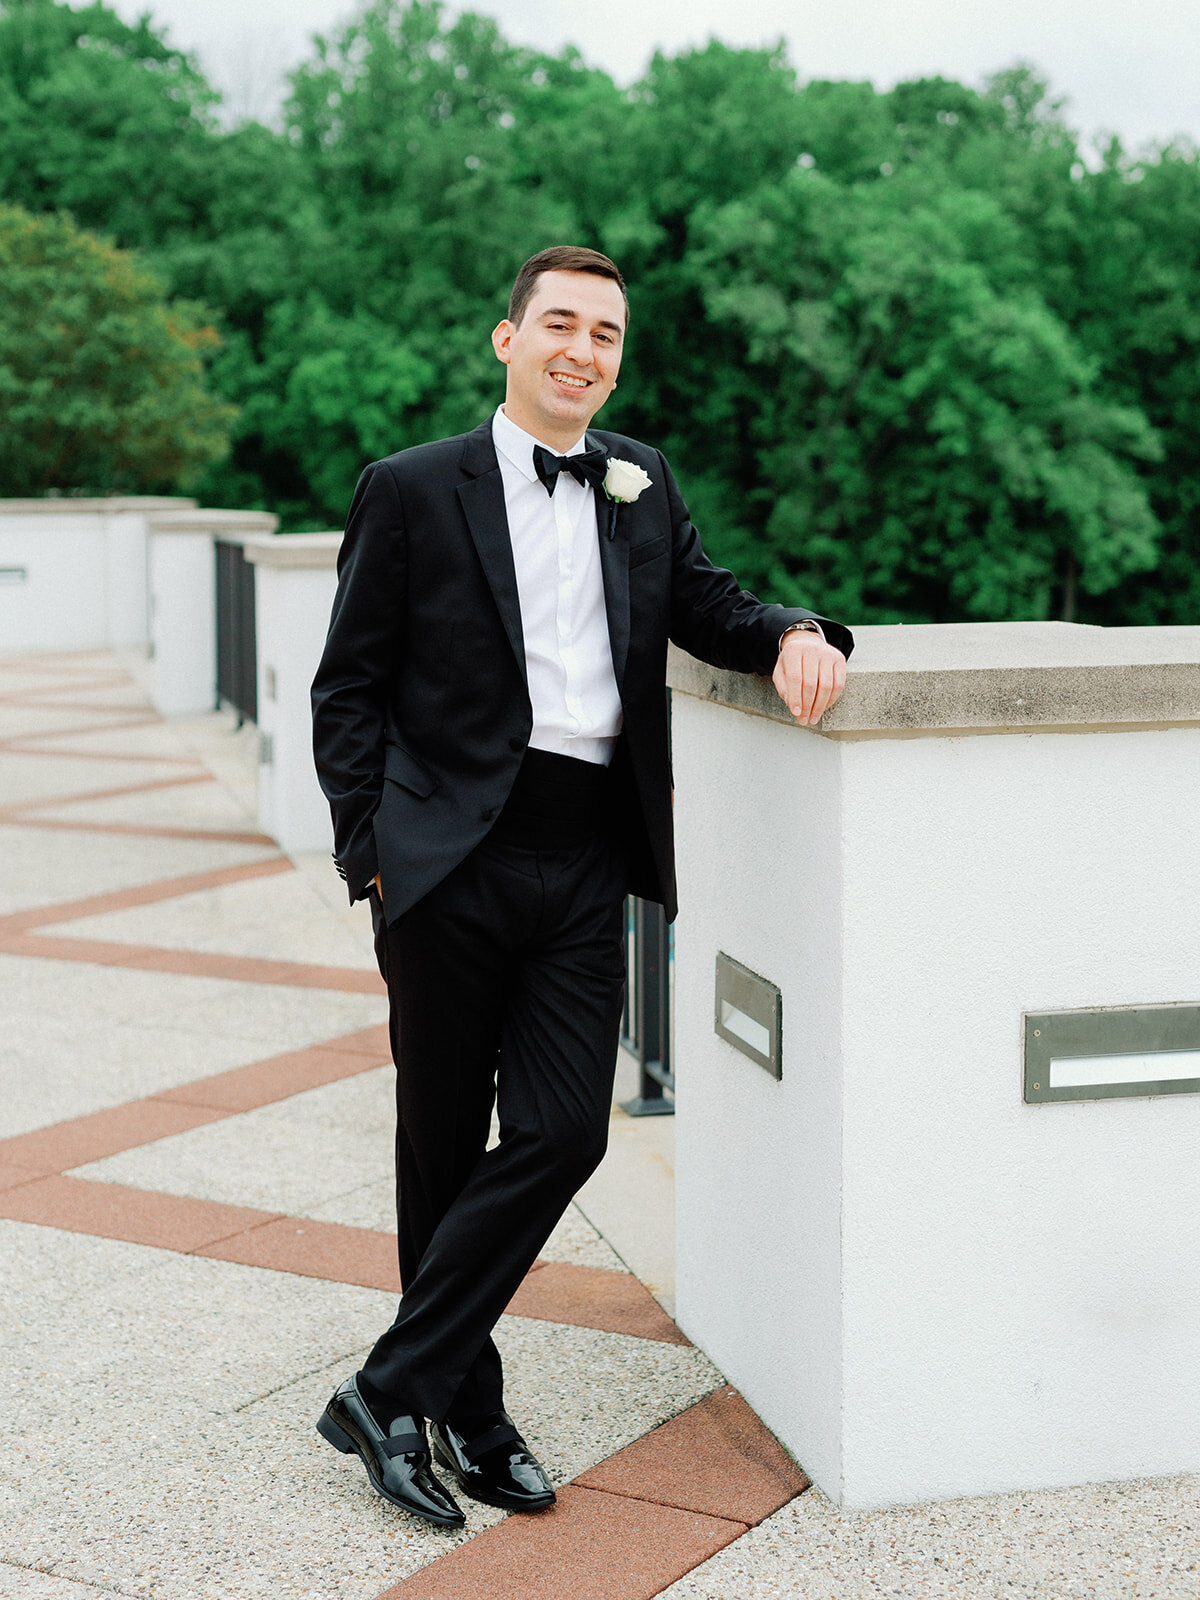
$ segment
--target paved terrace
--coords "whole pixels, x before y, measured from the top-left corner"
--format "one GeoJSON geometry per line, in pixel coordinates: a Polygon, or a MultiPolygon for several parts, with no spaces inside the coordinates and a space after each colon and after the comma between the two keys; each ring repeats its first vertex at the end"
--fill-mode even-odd
{"type": "Polygon", "coordinates": [[[614,1117],[609,1159],[560,1227],[499,1326],[512,1408],[561,1488],[559,1506],[540,1517],[507,1517],[464,1499],[465,1533],[432,1532],[371,1494],[360,1466],[323,1446],[311,1424],[393,1312],[397,1286],[390,1222],[390,1081],[382,999],[363,911],[350,912],[328,860],[287,859],[254,826],[253,734],[220,715],[164,724],[147,705],[136,660],[83,655],[0,659],[0,1053],[0,1236],[6,1424],[0,1458],[0,1596],[5,1600],[244,1600],[609,1600],[807,1597],[1190,1597],[1200,1592],[1195,1478],[1005,1496],[841,1517],[670,1319],[670,1123],[614,1117]]]}

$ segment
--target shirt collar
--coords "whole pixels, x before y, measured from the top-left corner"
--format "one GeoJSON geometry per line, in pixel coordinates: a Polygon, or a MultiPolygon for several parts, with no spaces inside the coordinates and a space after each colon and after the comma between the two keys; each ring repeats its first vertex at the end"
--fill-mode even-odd
{"type": "Polygon", "coordinates": [[[559,452],[523,430],[508,417],[502,407],[498,407],[492,418],[493,439],[496,449],[519,471],[531,482],[538,481],[533,459],[533,446],[540,443],[555,454],[573,455],[582,452],[586,447],[586,433],[565,452],[559,452]]]}

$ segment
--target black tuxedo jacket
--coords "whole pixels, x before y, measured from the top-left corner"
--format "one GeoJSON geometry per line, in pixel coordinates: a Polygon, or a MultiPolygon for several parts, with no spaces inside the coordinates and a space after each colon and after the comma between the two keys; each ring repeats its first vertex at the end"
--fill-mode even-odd
{"type": "MultiPolygon", "coordinates": [[[[336,861],[354,900],[363,896],[378,870],[389,923],[394,921],[454,868],[486,834],[509,794],[532,730],[518,595],[501,476],[489,420],[467,434],[410,449],[368,466],[357,485],[339,558],[339,582],[324,654],[312,689],[317,774],[333,811],[336,861]]],[[[787,624],[816,614],[759,602],[707,559],[666,461],[658,451],[619,435],[590,429],[587,442],[644,468],[652,482],[635,502],[614,508],[599,491],[595,497],[608,629],[624,721],[613,762],[631,854],[630,891],[661,902],[672,919],[676,906],[665,668],[668,639],[712,665],[769,676],[777,660],[779,636],[787,624]]],[[[853,640],[847,628],[818,617],[829,641],[849,656],[853,640]]]]}

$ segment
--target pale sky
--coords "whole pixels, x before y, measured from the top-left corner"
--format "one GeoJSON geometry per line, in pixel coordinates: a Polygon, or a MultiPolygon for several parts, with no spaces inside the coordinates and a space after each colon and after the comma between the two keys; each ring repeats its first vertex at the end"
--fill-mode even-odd
{"type": "MultiPolygon", "coordinates": [[[[481,0],[468,8],[496,17],[508,38],[554,50],[568,42],[623,83],[635,79],[656,47],[671,51],[716,36],[733,45],[760,45],[783,37],[801,77],[869,79],[883,89],[904,78],[939,74],[977,84],[985,74],[1023,59],[1033,63],[1068,101],[1067,118],[1087,135],[1117,131],[1129,147],[1182,134],[1200,143],[1200,7],[1195,0],[829,0],[608,0],[592,7],[561,0],[481,0]]],[[[269,117],[283,73],[307,55],[310,34],[330,32],[357,8],[346,0],[110,0],[129,19],[148,10],[178,45],[198,52],[207,73],[238,113],[269,117]]]]}

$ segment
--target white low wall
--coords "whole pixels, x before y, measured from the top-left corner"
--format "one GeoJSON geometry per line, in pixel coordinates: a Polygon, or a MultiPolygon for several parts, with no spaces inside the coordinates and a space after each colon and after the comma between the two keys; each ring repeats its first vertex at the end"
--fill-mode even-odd
{"type": "Polygon", "coordinates": [[[1199,1094],[1034,1105],[1023,1102],[1023,1011],[1200,1001],[1200,854],[1195,831],[1195,778],[1200,769],[1200,629],[1104,630],[1046,625],[862,630],[845,697],[818,732],[793,726],[767,686],[674,658],[673,741],[682,908],[676,930],[677,1317],[840,1507],[856,1509],[971,1494],[1200,1470],[1199,1094]],[[714,962],[721,949],[783,990],[783,1079],[777,1082],[713,1032],[714,962]]]}
{"type": "Polygon", "coordinates": [[[153,699],[158,712],[166,716],[199,713],[213,709],[216,701],[215,541],[238,542],[273,534],[279,520],[271,513],[253,511],[196,508],[161,512],[148,517],[153,699]]]}
{"type": "Polygon", "coordinates": [[[18,651],[68,651],[145,646],[149,638],[148,519],[155,514],[192,507],[195,501],[177,498],[119,497],[98,499],[0,500],[0,649],[18,651]]]}
{"type": "Polygon", "coordinates": [[[332,850],[332,827],[328,803],[319,787],[313,762],[310,688],[323,648],[336,587],[336,558],[343,534],[335,532],[246,539],[243,549],[255,568],[258,673],[258,725],[260,730],[259,823],[288,852],[332,850]]]}

